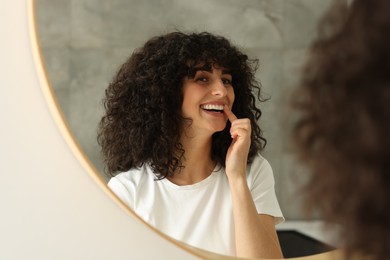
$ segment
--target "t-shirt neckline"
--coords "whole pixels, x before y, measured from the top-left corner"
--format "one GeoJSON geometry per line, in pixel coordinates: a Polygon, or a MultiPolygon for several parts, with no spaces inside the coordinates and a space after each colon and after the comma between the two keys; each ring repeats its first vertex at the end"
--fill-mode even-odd
{"type": "Polygon", "coordinates": [[[166,178],[162,179],[161,182],[168,187],[171,188],[179,190],[190,190],[197,189],[209,184],[212,181],[219,175],[217,174],[221,174],[223,167],[221,167],[217,164],[209,176],[202,180],[196,183],[188,185],[178,185],[172,182],[166,178]]]}

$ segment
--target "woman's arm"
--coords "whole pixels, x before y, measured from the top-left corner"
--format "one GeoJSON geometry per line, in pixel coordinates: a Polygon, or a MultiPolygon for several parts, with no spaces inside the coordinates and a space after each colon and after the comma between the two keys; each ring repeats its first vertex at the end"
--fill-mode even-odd
{"type": "Polygon", "coordinates": [[[271,216],[262,214],[258,214],[250,192],[245,178],[244,180],[238,181],[239,180],[233,182],[229,180],[232,194],[234,223],[235,224],[236,242],[236,248],[237,256],[241,257],[256,258],[283,258],[279,243],[275,229],[274,218],[271,216]]]}
{"type": "Polygon", "coordinates": [[[232,136],[232,143],[227,153],[226,160],[226,173],[229,181],[232,197],[233,211],[236,239],[236,248],[237,256],[241,257],[256,258],[283,258],[274,225],[274,218],[268,215],[258,214],[250,191],[246,179],[246,165],[250,144],[251,128],[249,119],[239,119],[232,113],[228,107],[225,107],[225,112],[232,124],[230,132],[232,136]]]}

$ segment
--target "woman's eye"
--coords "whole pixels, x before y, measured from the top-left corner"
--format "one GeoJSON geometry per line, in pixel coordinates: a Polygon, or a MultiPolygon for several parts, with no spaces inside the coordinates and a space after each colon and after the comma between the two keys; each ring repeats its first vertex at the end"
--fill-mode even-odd
{"type": "Polygon", "coordinates": [[[196,80],[196,81],[201,82],[206,82],[209,80],[205,77],[198,77],[196,80]]]}
{"type": "Polygon", "coordinates": [[[230,79],[222,79],[223,84],[227,85],[231,85],[232,83],[230,79]]]}

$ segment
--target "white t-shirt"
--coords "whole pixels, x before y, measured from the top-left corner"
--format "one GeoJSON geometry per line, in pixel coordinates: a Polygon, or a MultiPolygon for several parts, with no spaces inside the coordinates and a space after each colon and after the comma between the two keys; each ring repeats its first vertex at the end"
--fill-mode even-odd
{"type": "MultiPolygon", "coordinates": [[[[141,167],[118,174],[109,181],[108,185],[117,196],[147,222],[171,237],[197,247],[214,252],[227,255],[235,255],[235,240],[232,203],[229,183],[223,167],[217,166],[209,177],[193,185],[179,186],[166,179],[157,181],[153,172],[147,163],[141,167]]],[[[247,182],[257,209],[258,213],[267,214],[275,217],[275,225],[284,221],[275,193],[272,168],[266,159],[258,155],[247,169],[247,182]]]]}

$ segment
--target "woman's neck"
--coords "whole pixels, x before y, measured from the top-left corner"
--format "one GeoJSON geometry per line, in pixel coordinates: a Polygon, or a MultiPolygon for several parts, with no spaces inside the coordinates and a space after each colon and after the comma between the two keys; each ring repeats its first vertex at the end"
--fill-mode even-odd
{"type": "Polygon", "coordinates": [[[181,138],[181,143],[185,152],[182,160],[182,164],[184,167],[172,176],[167,178],[172,182],[178,185],[190,185],[201,181],[210,176],[215,167],[215,163],[211,159],[211,152],[212,138],[211,136],[205,137],[198,136],[196,137],[186,137],[181,138]]]}

